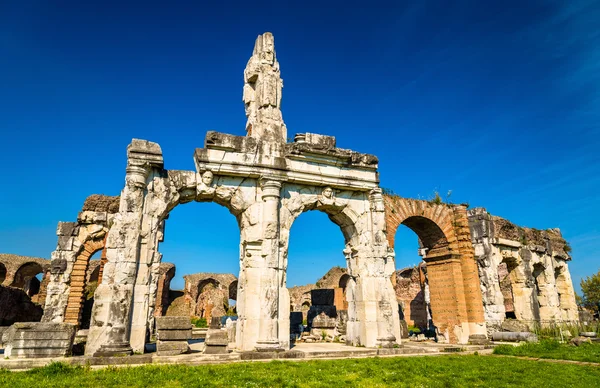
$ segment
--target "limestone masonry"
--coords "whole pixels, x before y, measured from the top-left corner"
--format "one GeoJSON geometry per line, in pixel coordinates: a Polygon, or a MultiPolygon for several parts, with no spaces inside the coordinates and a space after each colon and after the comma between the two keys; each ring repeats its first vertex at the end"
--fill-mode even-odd
{"type": "MultiPolygon", "coordinates": [[[[84,354],[92,356],[124,355],[142,351],[158,327],[159,353],[176,354],[188,351],[186,340],[192,336],[188,316],[205,317],[211,322],[206,348],[220,353],[232,346],[239,351],[276,351],[289,349],[292,341],[303,333],[297,328],[307,319],[311,338],[342,338],[348,345],[385,348],[400,343],[408,324],[434,330],[440,339],[454,344],[488,336],[510,318],[527,323],[576,322],[578,318],[572,283],[568,268],[569,248],[558,230],[541,231],[515,226],[508,221],[488,214],[485,209],[384,195],[379,183],[377,156],[339,148],[334,137],[311,133],[298,133],[290,143],[280,107],[283,85],[272,34],[266,33],[258,37],[244,73],[243,99],[247,120],[245,137],[209,131],[202,147],[193,151],[194,170],[167,170],[159,144],[134,138],[128,148],[124,187],[119,196],[92,195],[88,197],[75,222],[60,222],[57,229],[58,243],[49,263],[41,259],[9,260],[0,255],[0,283],[20,289],[44,305],[43,324],[65,333],[58,335],[60,351],[66,353],[64,340],[73,339],[72,327],[89,328],[84,354]],[[159,250],[169,213],[178,205],[193,201],[212,202],[227,208],[240,226],[240,274],[187,274],[178,317],[165,317],[173,303],[169,288],[176,267],[163,261],[159,250]],[[292,225],[301,213],[314,210],[324,212],[340,229],[345,239],[346,268],[334,268],[315,284],[287,289],[288,242],[292,225]],[[393,240],[398,226],[405,225],[418,234],[423,262],[419,267],[396,271],[393,240]],[[220,331],[218,317],[232,312],[227,300],[236,300],[237,321],[227,323],[227,335],[220,331]],[[90,260],[95,252],[102,252],[100,261],[90,260]],[[34,277],[39,273],[44,273],[41,283],[34,277]]],[[[10,332],[38,333],[41,329],[29,323],[10,332]]],[[[28,346],[14,340],[12,353],[28,346]]]]}

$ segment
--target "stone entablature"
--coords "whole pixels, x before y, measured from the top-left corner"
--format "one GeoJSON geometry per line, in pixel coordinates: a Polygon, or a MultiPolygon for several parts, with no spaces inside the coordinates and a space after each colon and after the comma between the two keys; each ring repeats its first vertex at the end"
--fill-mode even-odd
{"type": "Polygon", "coordinates": [[[568,253],[570,248],[558,229],[539,230],[531,228],[523,228],[513,224],[509,221],[489,214],[484,208],[475,208],[468,211],[472,238],[478,265],[486,321],[491,328],[498,327],[508,317],[530,323],[537,322],[543,324],[562,322],[576,323],[578,319],[578,312],[571,278],[567,264],[571,259],[568,253]]]}

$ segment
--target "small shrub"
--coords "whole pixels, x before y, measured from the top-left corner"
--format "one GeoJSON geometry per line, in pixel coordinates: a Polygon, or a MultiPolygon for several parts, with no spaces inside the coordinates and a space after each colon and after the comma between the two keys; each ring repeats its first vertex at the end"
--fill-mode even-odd
{"type": "Polygon", "coordinates": [[[191,320],[192,325],[193,325],[198,328],[207,328],[208,326],[206,318],[193,317],[191,320]]]}

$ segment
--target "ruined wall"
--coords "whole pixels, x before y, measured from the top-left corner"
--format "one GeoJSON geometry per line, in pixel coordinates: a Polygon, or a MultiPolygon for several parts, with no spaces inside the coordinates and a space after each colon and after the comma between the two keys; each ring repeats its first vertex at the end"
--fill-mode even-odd
{"type": "Polygon", "coordinates": [[[58,241],[57,248],[52,254],[50,269],[50,281],[48,285],[43,318],[43,322],[61,322],[79,324],[84,305],[89,262],[94,253],[103,249],[105,245],[105,238],[115,214],[118,209],[119,197],[113,197],[101,195],[90,195],[85,201],[76,222],[59,222],[57,229],[58,241]]]}
{"type": "Polygon", "coordinates": [[[567,264],[571,259],[568,253],[570,249],[558,229],[539,230],[519,227],[504,219],[489,214],[482,208],[469,209],[469,222],[478,265],[486,321],[491,330],[500,326],[507,317],[513,317],[531,325],[535,322],[545,324],[564,321],[578,322],[578,315],[574,292],[567,264]]]}
{"type": "Polygon", "coordinates": [[[185,283],[184,290],[184,296],[190,307],[190,315],[205,318],[209,321],[211,317],[219,317],[227,314],[229,307],[229,299],[237,300],[237,278],[232,274],[200,273],[184,276],[185,283]]]}
{"type": "Polygon", "coordinates": [[[428,304],[426,301],[426,290],[425,277],[421,270],[423,266],[411,267],[395,271],[395,280],[394,289],[396,293],[397,302],[402,306],[402,311],[401,315],[408,325],[424,328],[428,326],[428,304]]]}
{"type": "Polygon", "coordinates": [[[154,312],[154,317],[162,316],[166,315],[166,312],[170,302],[170,283],[174,276],[176,271],[175,265],[171,263],[161,263],[159,267],[158,275],[159,275],[157,292],[156,299],[156,306],[154,312]]]}
{"type": "Polygon", "coordinates": [[[42,306],[46,296],[46,291],[49,280],[49,274],[50,264],[49,260],[41,258],[16,255],[12,254],[0,254],[0,326],[10,325],[16,322],[31,322],[40,321],[43,311],[42,306]],[[41,273],[42,277],[41,283],[36,276],[41,273]]]}
{"type": "Polygon", "coordinates": [[[305,320],[307,317],[308,310],[311,306],[311,290],[320,289],[332,289],[334,292],[334,299],[333,304],[337,310],[348,310],[348,304],[346,292],[347,283],[350,277],[345,269],[338,266],[334,266],[324,275],[313,284],[288,288],[290,299],[290,310],[293,312],[302,312],[305,320]]]}

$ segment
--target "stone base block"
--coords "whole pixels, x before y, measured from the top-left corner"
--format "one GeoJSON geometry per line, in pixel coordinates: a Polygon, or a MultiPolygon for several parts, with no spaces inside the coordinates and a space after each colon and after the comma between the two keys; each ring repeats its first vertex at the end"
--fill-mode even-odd
{"type": "Polygon", "coordinates": [[[490,341],[485,334],[475,334],[469,336],[469,341],[468,339],[469,344],[474,345],[486,345],[490,343],[490,341]]]}
{"type": "Polygon", "coordinates": [[[207,334],[205,342],[207,346],[211,345],[218,346],[227,346],[229,342],[227,331],[219,329],[208,329],[207,334]]]}
{"type": "Polygon", "coordinates": [[[188,329],[171,330],[161,329],[157,331],[157,339],[164,341],[186,341],[192,338],[192,328],[188,329]]]}
{"type": "Polygon", "coordinates": [[[205,347],[204,354],[228,354],[229,352],[227,346],[219,345],[208,345],[208,343],[205,347]]]}
{"type": "Polygon", "coordinates": [[[189,316],[162,316],[155,318],[155,323],[157,331],[164,330],[191,330],[192,326],[189,316]]]}
{"type": "Polygon", "coordinates": [[[190,352],[190,348],[187,341],[167,341],[159,340],[156,347],[158,356],[170,356],[188,353],[190,352]]]}
{"type": "Polygon", "coordinates": [[[93,354],[93,357],[119,357],[132,355],[133,351],[129,343],[125,342],[117,342],[114,343],[103,345],[93,354]]]}
{"type": "Polygon", "coordinates": [[[72,346],[75,334],[75,325],[63,323],[39,323],[16,323],[9,328],[4,335],[6,342],[4,357],[28,358],[64,357],[71,355],[72,346]]]}

